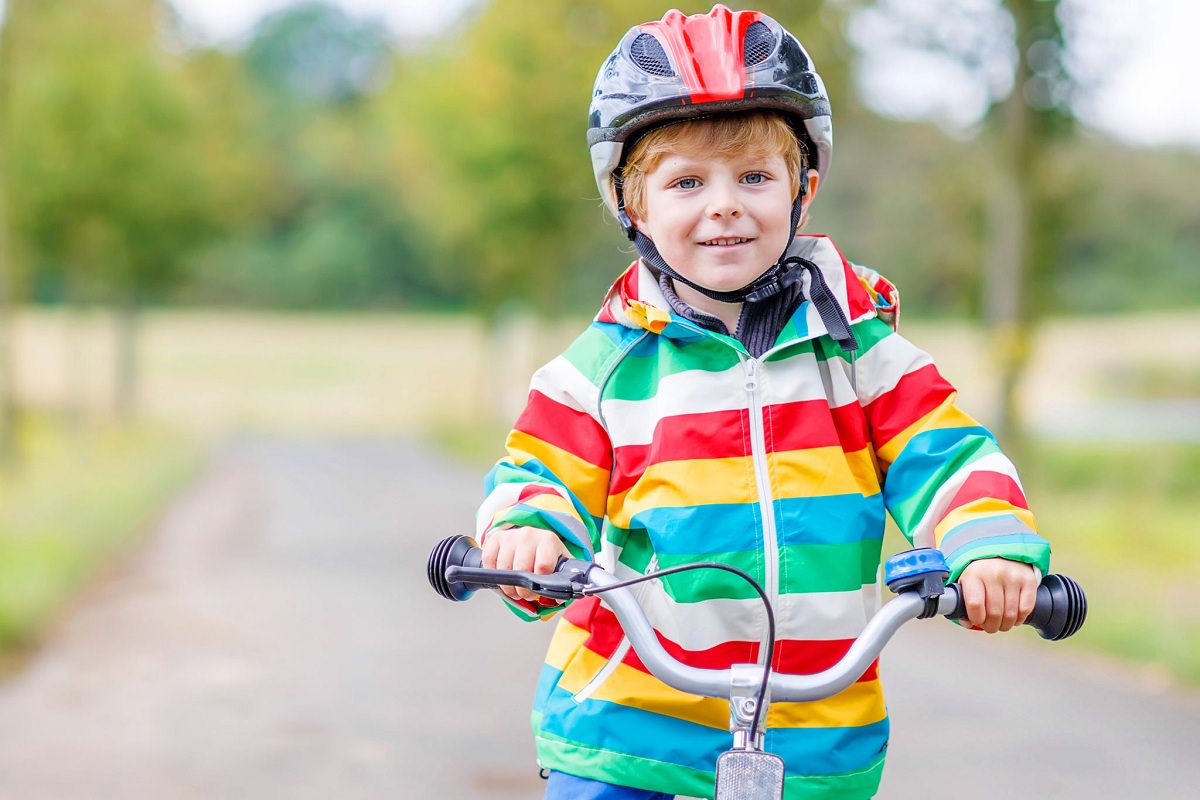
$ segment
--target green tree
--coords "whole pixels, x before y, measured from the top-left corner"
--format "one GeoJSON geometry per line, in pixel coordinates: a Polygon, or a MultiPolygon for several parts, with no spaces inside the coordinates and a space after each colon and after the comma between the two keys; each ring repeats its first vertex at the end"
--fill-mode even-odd
{"type": "MultiPolygon", "coordinates": [[[[398,192],[441,252],[435,267],[442,279],[490,316],[513,298],[522,298],[543,312],[595,302],[622,265],[612,254],[621,242],[614,223],[606,224],[590,168],[585,136],[588,105],[597,68],[630,26],[663,15],[664,4],[640,0],[551,0],[535,4],[511,0],[495,0],[476,12],[465,28],[456,29],[401,58],[394,83],[376,104],[394,141],[392,171],[398,192]],[[598,259],[612,268],[597,268],[598,259]]],[[[802,5],[772,2],[755,4],[804,36],[832,91],[851,97],[839,17],[820,3],[802,5]]],[[[684,13],[706,13],[712,5],[708,1],[677,4],[684,13]]]]}
{"type": "Polygon", "coordinates": [[[74,302],[106,301],[117,306],[116,410],[124,417],[133,411],[137,386],[136,335],[139,305],[179,281],[187,253],[218,231],[229,195],[224,175],[213,174],[198,156],[212,150],[211,130],[185,87],[181,59],[158,45],[167,18],[157,0],[43,0],[11,8],[9,61],[11,74],[8,192],[13,230],[29,263],[61,270],[74,302]]]}
{"type": "Polygon", "coordinates": [[[11,83],[12,25],[7,22],[13,12],[11,8],[0,6],[0,458],[7,459],[15,452],[15,435],[16,401],[13,384],[14,369],[12,340],[14,275],[9,233],[8,196],[6,175],[8,171],[11,115],[11,83]]]}
{"type": "Polygon", "coordinates": [[[916,7],[885,0],[866,5],[885,20],[893,47],[899,45],[939,54],[973,78],[985,99],[984,140],[990,150],[972,172],[987,189],[979,199],[984,203],[986,248],[983,258],[983,307],[992,335],[1000,386],[994,429],[1014,448],[1020,448],[1023,431],[1018,409],[1018,388],[1029,359],[1033,325],[1043,311],[1064,249],[1063,245],[1070,214],[1080,214],[1083,204],[1070,194],[1076,184],[1063,171],[1059,157],[1074,131],[1072,106],[1079,80],[1069,69],[1059,0],[979,0],[967,3],[939,0],[916,7]]]}

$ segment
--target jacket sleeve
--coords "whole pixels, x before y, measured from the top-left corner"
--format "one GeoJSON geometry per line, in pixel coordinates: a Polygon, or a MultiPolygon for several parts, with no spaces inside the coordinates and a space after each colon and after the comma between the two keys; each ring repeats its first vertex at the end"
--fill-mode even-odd
{"type": "Polygon", "coordinates": [[[957,392],[939,372],[930,357],[877,318],[854,326],[862,347],[855,366],[859,392],[882,480],[885,505],[900,529],[915,546],[937,547],[945,553],[953,581],[972,560],[999,557],[1029,563],[1046,573],[1049,565],[1050,544],[1039,535],[1014,466],[1000,449],[994,436],[956,405],[957,392]]]}
{"type": "MultiPolygon", "coordinates": [[[[476,528],[480,543],[494,529],[523,526],[544,528],[557,534],[576,558],[591,559],[599,546],[602,521],[605,513],[612,462],[611,442],[599,419],[598,390],[567,353],[541,368],[534,376],[527,402],[506,442],[507,455],[488,474],[484,485],[487,495],[478,512],[476,528]]],[[[551,615],[562,606],[544,607],[530,602],[508,603],[524,619],[544,618],[551,615]]]]}

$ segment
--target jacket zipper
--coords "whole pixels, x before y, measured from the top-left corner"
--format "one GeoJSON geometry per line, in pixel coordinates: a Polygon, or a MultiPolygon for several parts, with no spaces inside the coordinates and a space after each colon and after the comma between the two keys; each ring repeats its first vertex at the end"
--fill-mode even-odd
{"type": "MultiPolygon", "coordinates": [[[[745,388],[749,396],[750,410],[751,455],[758,491],[759,503],[763,521],[764,549],[764,589],[773,608],[778,607],[779,587],[778,575],[779,569],[778,543],[770,481],[763,417],[763,407],[759,389],[759,361],[752,357],[746,357],[742,359],[745,372],[745,388]]],[[[765,665],[771,654],[760,651],[759,663],[765,665]]]]}

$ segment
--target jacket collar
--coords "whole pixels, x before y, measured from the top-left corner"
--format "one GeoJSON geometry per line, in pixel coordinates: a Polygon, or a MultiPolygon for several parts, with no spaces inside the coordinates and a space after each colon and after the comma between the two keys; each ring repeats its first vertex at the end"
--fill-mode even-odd
{"type": "MultiPolygon", "coordinates": [[[[629,328],[642,329],[673,339],[684,341],[719,335],[702,329],[672,311],[658,284],[655,276],[641,260],[634,262],[612,286],[595,321],[619,324],[629,328]]],[[[796,237],[786,253],[808,259],[817,265],[834,297],[851,324],[877,315],[876,296],[860,281],[851,265],[827,236],[801,234],[796,237]]],[[[798,309],[781,336],[781,341],[802,341],[818,337],[828,332],[813,304],[805,301],[798,309]]]]}

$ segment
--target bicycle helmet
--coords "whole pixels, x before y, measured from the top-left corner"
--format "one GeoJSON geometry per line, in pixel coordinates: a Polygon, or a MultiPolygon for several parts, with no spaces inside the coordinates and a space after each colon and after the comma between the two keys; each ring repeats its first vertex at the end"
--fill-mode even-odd
{"type": "MultiPolygon", "coordinates": [[[[629,30],[602,66],[597,77],[590,106],[588,140],[594,174],[605,204],[646,261],[712,298],[727,302],[762,299],[780,290],[781,262],[753,283],[734,292],[718,292],[695,285],[667,266],[649,239],[636,230],[624,208],[619,178],[625,157],[636,138],[661,125],[725,113],[771,109],[784,115],[808,146],[808,166],[824,179],[832,155],[832,122],[829,101],[821,79],[800,42],[773,19],[757,11],[733,11],[719,3],[707,14],[685,15],[677,10],[668,11],[661,20],[644,23],[629,30]]],[[[793,210],[792,236],[799,222],[807,181],[803,174],[793,210]]]]}

